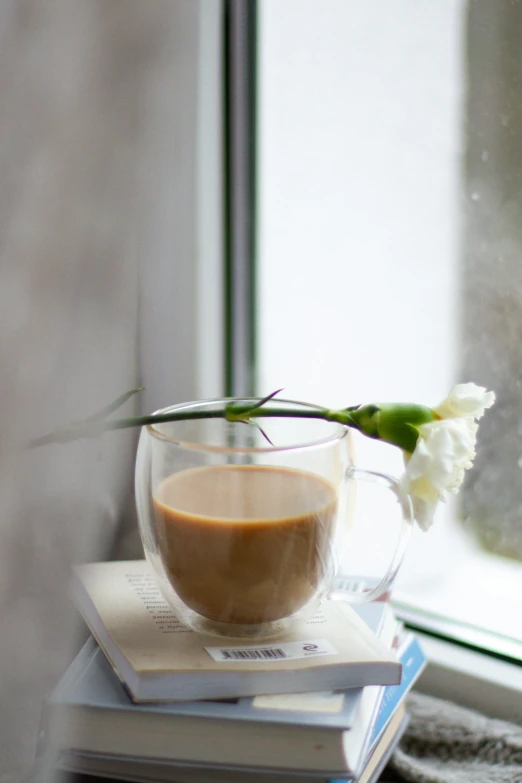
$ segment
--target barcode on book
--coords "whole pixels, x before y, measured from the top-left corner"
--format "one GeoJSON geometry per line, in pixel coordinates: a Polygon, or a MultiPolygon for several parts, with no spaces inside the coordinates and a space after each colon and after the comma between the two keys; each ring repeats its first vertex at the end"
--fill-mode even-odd
{"type": "Polygon", "coordinates": [[[246,659],[250,660],[254,659],[272,659],[276,658],[281,659],[288,657],[283,649],[279,648],[262,648],[258,649],[220,649],[224,660],[239,660],[246,659]]]}
{"type": "Polygon", "coordinates": [[[326,655],[334,655],[338,653],[335,647],[326,639],[306,640],[295,642],[289,642],[276,645],[252,645],[237,647],[206,647],[205,649],[216,662],[272,662],[284,660],[293,660],[306,657],[326,655]]]}

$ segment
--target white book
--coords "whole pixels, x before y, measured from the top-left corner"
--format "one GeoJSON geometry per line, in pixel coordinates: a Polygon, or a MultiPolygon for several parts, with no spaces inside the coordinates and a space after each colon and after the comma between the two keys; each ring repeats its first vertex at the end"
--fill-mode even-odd
{"type": "Polygon", "coordinates": [[[151,761],[135,758],[68,751],[63,752],[58,759],[57,767],[59,771],[106,777],[139,783],[320,783],[350,783],[355,780],[359,783],[377,783],[381,773],[404,732],[408,722],[405,706],[401,703],[387,725],[379,741],[366,758],[362,772],[356,779],[352,773],[344,773],[342,777],[327,777],[328,773],[321,772],[312,774],[296,770],[265,770],[257,768],[219,767],[207,765],[186,765],[174,762],[151,761]]]}
{"type": "Polygon", "coordinates": [[[121,561],[83,565],[75,568],[72,588],[74,600],[91,631],[135,701],[164,701],[205,699],[343,689],[373,685],[400,684],[402,666],[392,651],[348,604],[327,601],[312,618],[299,624],[295,630],[268,642],[253,644],[237,639],[212,636],[194,632],[179,620],[163,598],[148,564],[144,561],[121,561]]]}

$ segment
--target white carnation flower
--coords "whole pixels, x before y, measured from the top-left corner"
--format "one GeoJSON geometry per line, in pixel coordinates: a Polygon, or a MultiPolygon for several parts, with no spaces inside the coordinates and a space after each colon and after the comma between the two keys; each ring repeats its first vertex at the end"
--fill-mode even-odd
{"type": "Polygon", "coordinates": [[[427,530],[432,523],[437,502],[445,500],[445,492],[457,492],[463,482],[465,470],[471,467],[474,459],[476,438],[478,426],[475,420],[481,417],[486,409],[493,404],[495,397],[494,392],[488,392],[483,388],[469,383],[456,386],[439,407],[433,410],[438,418],[418,427],[419,434],[416,446],[412,454],[405,454],[406,469],[402,481],[403,486],[410,495],[416,521],[423,530],[427,530]]]}
{"type": "Polygon", "coordinates": [[[445,400],[433,411],[442,419],[462,417],[466,417],[478,419],[482,417],[486,408],[488,408],[494,403],[495,397],[494,393],[472,383],[456,385],[445,400]]]}

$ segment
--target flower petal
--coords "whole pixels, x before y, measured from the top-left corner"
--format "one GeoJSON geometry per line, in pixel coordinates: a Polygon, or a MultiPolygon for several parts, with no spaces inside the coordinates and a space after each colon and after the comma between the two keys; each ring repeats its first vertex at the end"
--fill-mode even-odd
{"type": "Polygon", "coordinates": [[[435,409],[435,413],[443,419],[464,417],[480,419],[486,409],[492,406],[495,400],[495,396],[493,392],[488,391],[483,387],[478,386],[473,383],[457,384],[445,400],[435,409]]]}
{"type": "Polygon", "coordinates": [[[414,517],[422,530],[426,532],[433,523],[436,505],[427,501],[417,496],[412,496],[412,502],[414,517]]]}

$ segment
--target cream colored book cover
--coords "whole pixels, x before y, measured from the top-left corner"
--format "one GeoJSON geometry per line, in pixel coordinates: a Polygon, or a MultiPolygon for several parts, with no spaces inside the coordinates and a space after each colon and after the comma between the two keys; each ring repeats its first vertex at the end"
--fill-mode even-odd
{"type": "Polygon", "coordinates": [[[194,632],[180,621],[164,599],[147,561],[106,562],[80,565],[74,568],[73,596],[91,631],[112,660],[109,638],[138,675],[166,673],[227,672],[273,672],[365,663],[370,670],[376,666],[386,672],[380,684],[392,684],[400,682],[401,666],[391,651],[369,628],[349,605],[337,602],[325,602],[314,616],[303,622],[291,633],[257,644],[248,640],[218,637],[194,632]],[[238,649],[274,648],[285,650],[281,658],[236,658],[238,649]],[[299,654],[300,649],[311,644],[319,647],[319,654],[299,654]]]}

